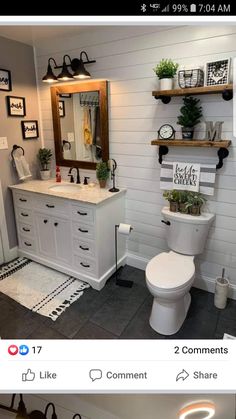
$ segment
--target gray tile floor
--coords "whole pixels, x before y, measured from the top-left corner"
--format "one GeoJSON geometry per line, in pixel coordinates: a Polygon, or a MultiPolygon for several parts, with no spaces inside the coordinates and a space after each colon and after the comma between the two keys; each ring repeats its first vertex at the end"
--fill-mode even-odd
{"type": "MultiPolygon", "coordinates": [[[[50,319],[37,314],[30,311],[5,295],[0,293],[0,337],[7,339],[27,338],[38,339],[165,339],[166,337],[153,331],[149,325],[149,319],[152,303],[152,297],[146,287],[144,272],[140,270],[126,265],[122,272],[122,278],[134,281],[133,288],[118,287],[115,283],[114,277],[110,279],[102,291],[98,292],[91,288],[85,291],[83,296],[62,314],[55,322],[50,319]]],[[[195,288],[191,288],[192,302],[187,318],[179,332],[169,338],[174,339],[222,339],[224,332],[236,336],[236,301],[230,299],[225,310],[219,310],[214,307],[213,300],[213,294],[195,288]]]]}

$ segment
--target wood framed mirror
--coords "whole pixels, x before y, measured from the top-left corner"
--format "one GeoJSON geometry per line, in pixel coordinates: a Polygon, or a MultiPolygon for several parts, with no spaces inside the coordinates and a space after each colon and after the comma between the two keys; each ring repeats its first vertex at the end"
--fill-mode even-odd
{"type": "Polygon", "coordinates": [[[103,80],[97,81],[75,82],[51,87],[51,96],[54,136],[56,164],[60,166],[75,167],[96,170],[96,164],[100,161],[109,161],[108,115],[108,82],[103,80]]]}

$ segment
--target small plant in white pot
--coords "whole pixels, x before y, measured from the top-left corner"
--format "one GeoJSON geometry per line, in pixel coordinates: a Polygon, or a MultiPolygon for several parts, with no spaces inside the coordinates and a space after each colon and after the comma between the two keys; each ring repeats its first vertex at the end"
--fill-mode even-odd
{"type": "Polygon", "coordinates": [[[40,175],[42,180],[46,180],[50,179],[50,172],[49,165],[51,161],[52,155],[52,151],[49,149],[44,148],[40,148],[37,156],[41,166],[40,175]]]}
{"type": "Polygon", "coordinates": [[[175,63],[170,59],[162,59],[157,66],[153,69],[160,81],[160,90],[171,90],[173,87],[173,79],[177,72],[177,71],[179,64],[175,63]]]}

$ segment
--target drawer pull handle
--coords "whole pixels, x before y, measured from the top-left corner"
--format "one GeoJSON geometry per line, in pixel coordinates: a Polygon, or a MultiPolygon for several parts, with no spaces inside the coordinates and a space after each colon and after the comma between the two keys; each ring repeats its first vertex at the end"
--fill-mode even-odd
{"type": "Polygon", "coordinates": [[[27,242],[24,242],[25,245],[29,247],[30,247],[32,246],[33,245],[27,242]]]}
{"type": "Polygon", "coordinates": [[[20,214],[24,217],[28,217],[30,215],[26,213],[22,213],[20,214]]]}
{"type": "Polygon", "coordinates": [[[87,247],[83,247],[82,245],[78,246],[81,247],[79,248],[85,251],[89,251],[89,248],[87,247]]]}
{"type": "Polygon", "coordinates": [[[55,208],[55,206],[53,205],[46,204],[46,207],[51,208],[55,208]]]}
{"type": "Polygon", "coordinates": [[[85,264],[82,262],[80,262],[80,265],[86,268],[89,268],[91,266],[89,264],[85,264]]]}
{"type": "Polygon", "coordinates": [[[83,228],[78,228],[79,231],[83,233],[88,233],[88,230],[82,229],[83,228]]]}
{"type": "Polygon", "coordinates": [[[18,199],[22,202],[27,202],[27,199],[20,198],[18,199]]]}
{"type": "Polygon", "coordinates": [[[55,222],[54,225],[56,228],[58,226],[58,222],[55,222]]]}
{"type": "Polygon", "coordinates": [[[31,232],[29,231],[31,230],[24,227],[23,228],[22,227],[23,231],[27,232],[31,232]]]}
{"type": "Polygon", "coordinates": [[[46,220],[45,218],[43,222],[46,224],[48,222],[47,218],[46,220]]]}
{"type": "Polygon", "coordinates": [[[78,214],[82,216],[84,216],[89,215],[85,212],[77,211],[77,215],[78,214]]]}

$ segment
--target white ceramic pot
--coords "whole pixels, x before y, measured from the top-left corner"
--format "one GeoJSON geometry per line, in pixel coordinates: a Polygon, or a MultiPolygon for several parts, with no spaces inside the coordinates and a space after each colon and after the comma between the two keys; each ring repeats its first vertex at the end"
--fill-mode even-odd
{"type": "Polygon", "coordinates": [[[159,80],[160,84],[160,90],[171,90],[173,87],[173,79],[171,78],[164,78],[159,80]]]}
{"type": "Polygon", "coordinates": [[[41,180],[49,180],[50,178],[50,170],[41,170],[40,172],[41,180]]]}

